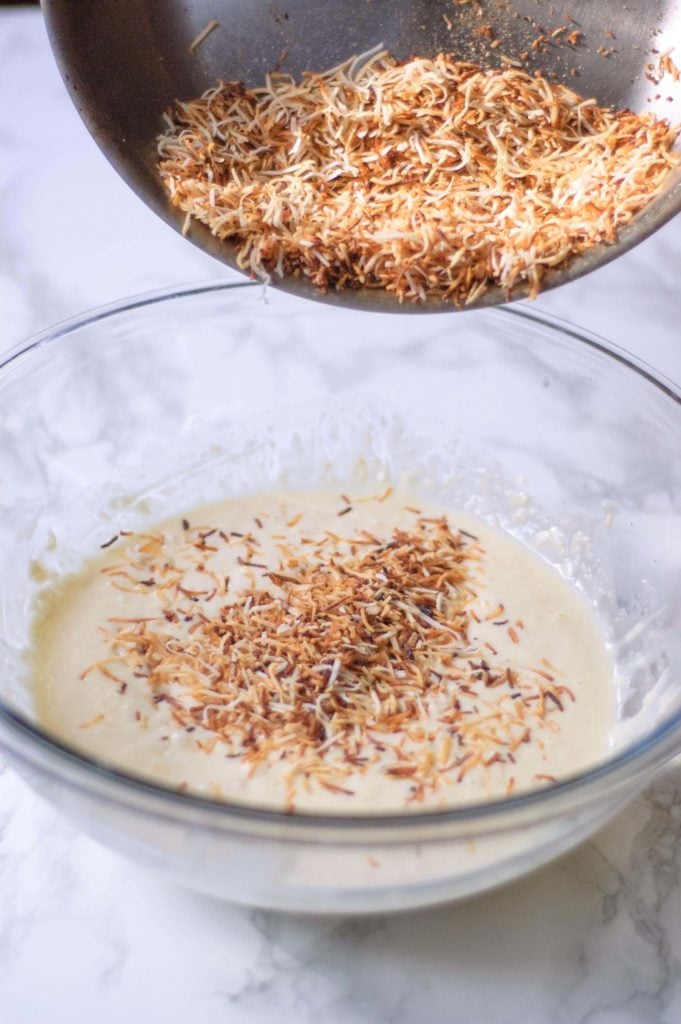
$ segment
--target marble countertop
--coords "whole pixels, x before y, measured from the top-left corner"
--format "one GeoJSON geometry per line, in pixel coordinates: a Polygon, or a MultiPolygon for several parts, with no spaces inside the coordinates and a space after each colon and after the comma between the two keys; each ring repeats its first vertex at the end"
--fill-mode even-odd
{"type": "MultiPolygon", "coordinates": [[[[103,1024],[159,1019],[171,1024],[196,1016],[238,1024],[272,1021],[335,1024],[512,1024],[676,1024],[681,1018],[681,768],[672,768],[594,840],[524,881],[462,904],[392,917],[308,919],[234,908],[188,893],[122,860],[75,831],[0,763],[0,1019],[15,1024],[65,1020],[103,1024]]],[[[134,293],[193,280],[225,277],[226,271],[168,229],[128,190],[105,161],[73,111],[54,64],[38,11],[0,13],[0,210],[0,350],[65,316],[134,293]]],[[[681,378],[680,323],[681,218],[594,276],[539,298],[537,305],[607,336],[677,380],[681,378]]]]}

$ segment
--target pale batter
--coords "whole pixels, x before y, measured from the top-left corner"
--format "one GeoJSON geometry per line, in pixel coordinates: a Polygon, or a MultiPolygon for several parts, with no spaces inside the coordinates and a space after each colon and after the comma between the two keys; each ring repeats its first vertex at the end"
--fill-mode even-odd
{"type": "MultiPolygon", "coordinates": [[[[187,518],[161,524],[144,536],[119,536],[78,575],[44,592],[35,627],[35,681],[39,718],[56,736],[97,759],[170,786],[227,800],[287,809],[347,813],[445,807],[544,786],[590,766],[606,755],[614,714],[613,668],[598,622],[583,596],[557,572],[509,535],[458,512],[425,506],[419,499],[387,490],[381,494],[281,493],[247,497],[187,513],[187,518]],[[326,718],[317,743],[326,750],[310,752],[309,772],[287,760],[284,746],[265,758],[247,760],[211,727],[210,697],[199,712],[181,677],[153,687],[139,665],[147,645],[126,642],[138,665],[115,659],[111,638],[117,631],[160,630],[186,644],[243,591],[277,591],[271,572],[297,573],[296,556],[322,558],[339,540],[319,548],[320,537],[391,539],[394,530],[432,530],[431,522],[446,513],[449,529],[469,547],[468,635],[453,663],[472,675],[457,695],[457,683],[439,684],[443,669],[433,662],[440,689],[434,698],[423,698],[405,735],[373,737],[369,749],[355,750],[356,764],[341,766],[341,744],[326,718]],[[516,713],[513,699],[524,705],[528,728],[516,713]],[[411,775],[399,765],[417,762],[424,768],[411,775]]],[[[333,657],[319,671],[331,687],[343,681],[333,657]]],[[[437,627],[432,610],[423,610],[421,628],[437,627]]],[[[221,695],[215,713],[235,704],[221,695]]],[[[239,650],[225,644],[225,657],[239,650]]]]}

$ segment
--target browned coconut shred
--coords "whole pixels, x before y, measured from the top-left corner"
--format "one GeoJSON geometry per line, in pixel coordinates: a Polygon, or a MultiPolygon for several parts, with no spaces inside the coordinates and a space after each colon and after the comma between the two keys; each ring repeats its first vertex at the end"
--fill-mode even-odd
{"type": "Polygon", "coordinates": [[[303,273],[319,288],[384,288],[401,300],[422,301],[431,296],[470,305],[495,284],[509,292],[520,285],[534,298],[548,269],[559,267],[597,244],[615,242],[618,232],[663,189],[669,170],[680,161],[673,147],[679,131],[651,114],[606,109],[562,86],[513,66],[487,70],[444,54],[400,63],[384,51],[365,59],[354,58],[325,73],[306,72],[298,84],[289,74],[269,74],[263,87],[249,90],[237,82],[222,82],[192,102],[177,102],[158,145],[160,175],[173,205],[207,225],[217,238],[236,242],[238,266],[259,278],[303,273]]]}
{"type": "MultiPolygon", "coordinates": [[[[158,614],[132,618],[110,617],[104,626],[108,655],[82,671],[84,681],[95,671],[126,688],[122,675],[146,681],[154,703],[166,703],[176,724],[196,735],[197,749],[212,752],[217,744],[250,771],[284,760],[289,802],[303,781],[351,793],[354,782],[373,764],[388,778],[410,780],[407,802],[419,802],[446,783],[459,784],[469,772],[483,775],[495,764],[504,769],[514,765],[521,748],[559,731],[557,718],[574,695],[567,685],[537,667],[514,668],[481,652],[470,638],[476,592],[475,570],[485,555],[477,540],[440,519],[419,518],[413,528],[377,538],[363,532],[344,540],[327,531],[321,538],[283,546],[282,560],[254,576],[251,587],[232,595],[227,581],[212,571],[212,553],[225,544],[248,551],[257,543],[252,536],[188,527],[178,551],[165,535],[139,535],[114,563],[102,569],[113,587],[123,577],[125,590],[147,597],[158,614]],[[187,583],[200,567],[204,583],[201,589],[187,583]]],[[[504,604],[489,614],[504,617],[504,604]]]]}

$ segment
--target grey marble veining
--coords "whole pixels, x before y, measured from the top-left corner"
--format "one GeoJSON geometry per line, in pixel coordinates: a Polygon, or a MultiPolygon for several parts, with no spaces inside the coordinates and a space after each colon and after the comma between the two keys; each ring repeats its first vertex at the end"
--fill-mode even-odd
{"type": "MultiPolygon", "coordinates": [[[[681,1018],[681,767],[671,767],[609,827],[568,856],[516,884],[459,905],[387,918],[314,920],[236,909],[184,892],[115,857],[75,831],[25,788],[10,770],[0,768],[0,1018],[12,1024],[96,1020],[101,1024],[162,1019],[170,1024],[200,1017],[238,1024],[270,1021],[335,1024],[516,1024],[676,1024],[681,1018]]],[[[0,212],[0,348],[7,348],[34,330],[98,304],[152,288],[227,274],[160,223],[122,184],[84,131],[57,76],[38,12],[0,13],[0,212]]],[[[679,263],[681,259],[681,222],[677,221],[599,274],[539,298],[537,305],[602,333],[672,377],[681,378],[679,263]]]]}

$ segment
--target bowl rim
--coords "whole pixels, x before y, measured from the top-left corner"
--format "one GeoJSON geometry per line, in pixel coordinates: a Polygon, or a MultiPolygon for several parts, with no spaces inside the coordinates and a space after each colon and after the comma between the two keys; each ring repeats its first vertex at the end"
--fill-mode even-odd
{"type": "MultiPolygon", "coordinates": [[[[351,834],[370,827],[389,830],[497,820],[513,812],[537,807],[556,808],[557,802],[620,776],[640,777],[644,771],[671,758],[681,746],[681,735],[673,750],[668,748],[675,733],[681,733],[681,707],[642,738],[628,745],[620,752],[551,785],[485,801],[477,801],[449,808],[395,812],[334,813],[298,811],[290,812],[198,795],[125,771],[104,760],[78,751],[9,705],[0,694],[0,725],[18,744],[1,742],[31,766],[38,767],[46,756],[50,758],[48,769],[72,786],[88,792],[105,784],[114,788],[113,798],[127,806],[135,797],[161,800],[168,811],[202,811],[214,818],[214,825],[260,824],[284,826],[291,830],[330,827],[351,834]]],[[[158,304],[245,289],[261,290],[263,286],[256,282],[211,280],[142,293],[95,308],[63,320],[4,351],[0,356],[0,378],[15,361],[99,321],[126,314],[158,304]]],[[[553,314],[531,308],[524,302],[469,312],[472,318],[518,318],[591,348],[639,376],[677,405],[681,405],[681,389],[669,378],[622,347],[553,314]]],[[[355,316],[367,316],[357,310],[348,312],[355,316]]],[[[333,315],[335,307],[327,305],[328,315],[333,315]]]]}

